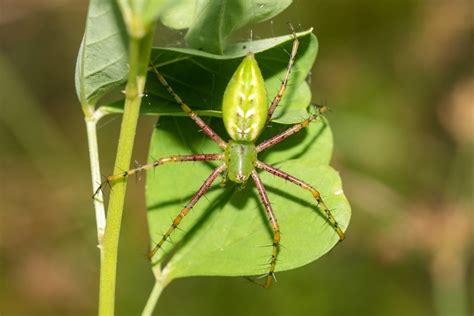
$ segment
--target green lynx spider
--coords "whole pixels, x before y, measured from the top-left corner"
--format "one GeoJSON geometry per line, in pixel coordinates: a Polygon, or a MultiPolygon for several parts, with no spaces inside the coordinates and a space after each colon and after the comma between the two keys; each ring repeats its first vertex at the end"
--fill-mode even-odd
{"type": "Polygon", "coordinates": [[[177,155],[161,158],[151,163],[116,175],[108,176],[104,182],[100,185],[96,192],[102,189],[105,185],[122,178],[171,162],[210,161],[222,161],[221,165],[214,169],[188,203],[174,219],[170,227],[160,240],[150,252],[150,258],[158,251],[183,219],[191,210],[202,196],[206,193],[212,184],[221,173],[226,172],[227,179],[239,184],[243,184],[251,177],[255,184],[273,230],[273,240],[269,271],[265,283],[261,286],[270,287],[274,275],[280,243],[280,232],[278,223],[265,189],[256,169],[260,169],[293,183],[310,192],[315,199],[318,205],[325,213],[329,222],[339,237],[341,242],[344,238],[344,234],[329,209],[323,201],[318,190],[301,180],[257,159],[259,153],[273,146],[306,127],[324,111],[325,107],[317,107],[315,113],[311,114],[308,118],[277,135],[255,146],[255,141],[268,123],[283,96],[288,83],[299,45],[298,38],[293,30],[293,45],[285,75],[278,92],[268,108],[265,83],[253,53],[248,53],[236,70],[226,88],[223,99],[222,114],[225,128],[231,139],[227,143],[218,135],[177,95],[165,79],[154,66],[153,70],[161,83],[189,117],[201,128],[202,132],[223,149],[224,153],[214,154],[203,154],[177,155]]]}

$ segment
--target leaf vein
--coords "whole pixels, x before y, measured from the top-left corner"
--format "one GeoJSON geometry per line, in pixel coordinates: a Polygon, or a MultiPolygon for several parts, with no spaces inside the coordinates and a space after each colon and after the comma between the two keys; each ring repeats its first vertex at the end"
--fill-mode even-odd
{"type": "Polygon", "coordinates": [[[106,68],[110,67],[110,66],[119,62],[122,60],[125,54],[123,52],[119,57],[106,64],[103,65],[99,68],[87,74],[86,74],[85,78],[88,78],[100,72],[106,68]]]}
{"type": "Polygon", "coordinates": [[[118,31],[116,32],[114,32],[103,37],[95,40],[91,42],[86,43],[87,46],[96,45],[96,44],[111,38],[116,35],[121,33],[118,31]]]}

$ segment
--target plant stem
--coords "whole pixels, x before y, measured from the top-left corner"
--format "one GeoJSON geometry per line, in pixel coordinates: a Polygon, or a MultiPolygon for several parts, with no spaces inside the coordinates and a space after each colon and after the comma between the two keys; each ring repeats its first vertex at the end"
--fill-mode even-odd
{"type": "MultiPolygon", "coordinates": [[[[123,115],[114,170],[114,175],[129,169],[138,119],[141,101],[146,80],[147,67],[149,60],[153,35],[153,31],[149,31],[143,38],[138,38],[130,37],[129,46],[129,70],[128,79],[125,91],[125,102],[123,115]]],[[[126,188],[127,176],[120,180],[113,182],[111,190],[107,214],[107,223],[104,236],[101,254],[100,292],[99,295],[99,315],[114,315],[114,311],[118,247],[121,224],[126,188]]],[[[152,26],[149,30],[153,30],[152,26]]]]}
{"type": "MultiPolygon", "coordinates": [[[[91,170],[92,188],[93,192],[101,182],[100,163],[99,156],[97,134],[96,127],[97,123],[97,119],[93,116],[92,117],[86,116],[85,120],[86,124],[87,134],[89,150],[89,155],[91,170]]],[[[94,198],[94,206],[96,218],[97,233],[98,241],[98,248],[102,250],[102,243],[105,230],[106,222],[104,204],[103,199],[103,195],[100,190],[94,198]]]]}
{"type": "Polygon", "coordinates": [[[142,313],[142,316],[151,316],[157,303],[160,296],[163,290],[167,285],[170,281],[165,281],[161,279],[156,279],[155,282],[154,286],[152,290],[142,313]]]}
{"type": "Polygon", "coordinates": [[[468,308],[468,298],[466,294],[466,290],[468,287],[465,280],[467,279],[463,269],[467,269],[461,261],[456,268],[459,271],[450,271],[450,274],[454,274],[454,277],[443,275],[432,274],[433,286],[433,293],[436,313],[435,314],[439,316],[456,316],[469,315],[468,308]]]}

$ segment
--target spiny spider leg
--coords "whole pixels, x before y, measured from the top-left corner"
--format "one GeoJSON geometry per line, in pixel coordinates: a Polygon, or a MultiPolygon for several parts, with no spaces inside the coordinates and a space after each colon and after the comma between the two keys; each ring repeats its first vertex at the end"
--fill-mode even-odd
{"type": "Polygon", "coordinates": [[[270,263],[270,269],[263,287],[267,288],[270,287],[273,279],[277,258],[279,248],[280,240],[280,235],[279,226],[276,218],[267,195],[266,191],[262,182],[256,171],[254,170],[251,175],[256,185],[258,193],[267,213],[270,222],[274,233],[273,235],[272,252],[270,263]]]}
{"type": "Polygon", "coordinates": [[[152,68],[156,74],[158,78],[161,83],[175,100],[180,106],[183,111],[198,125],[205,134],[222,148],[224,149],[227,147],[227,143],[208,125],[180,98],[176,93],[157,69],[154,65],[152,68]]]}
{"type": "Polygon", "coordinates": [[[301,122],[294,125],[281,133],[276,135],[269,139],[262,142],[256,147],[257,153],[261,152],[279,143],[290,136],[298,132],[309,125],[313,121],[319,116],[326,111],[327,111],[327,107],[323,106],[324,107],[317,107],[316,113],[312,114],[308,118],[301,122]]]}
{"type": "Polygon", "coordinates": [[[151,163],[140,166],[134,169],[129,170],[112,176],[107,176],[105,181],[101,183],[94,193],[93,198],[97,195],[99,191],[103,189],[105,185],[109,184],[120,179],[122,179],[142,171],[148,170],[167,163],[182,162],[199,161],[203,161],[224,160],[224,154],[192,154],[190,155],[177,155],[165,157],[156,160],[151,163]]]}
{"type": "Polygon", "coordinates": [[[289,24],[294,39],[292,49],[286,71],[285,76],[280,86],[279,90],[277,94],[274,98],[268,110],[267,119],[267,123],[269,122],[276,108],[280,102],[283,96],[287,86],[292,69],[295,60],[299,45],[299,41],[297,37],[296,33],[291,24],[289,24]]]}
{"type": "Polygon", "coordinates": [[[323,201],[320,192],[310,185],[305,182],[278,169],[270,165],[260,161],[256,161],[256,167],[288,181],[295,184],[304,189],[310,192],[316,200],[319,206],[323,209],[326,214],[327,218],[338,235],[341,242],[343,239],[344,241],[345,235],[329,209],[323,201]]]}
{"type": "Polygon", "coordinates": [[[222,165],[213,170],[213,171],[210,175],[204,182],[198,191],[193,196],[186,206],[185,206],[175,218],[173,222],[167,231],[160,240],[150,252],[149,255],[150,258],[154,256],[158,250],[162,247],[163,243],[169,238],[172,233],[178,226],[181,221],[191,210],[202,196],[207,192],[214,181],[226,168],[225,164],[222,165]]]}

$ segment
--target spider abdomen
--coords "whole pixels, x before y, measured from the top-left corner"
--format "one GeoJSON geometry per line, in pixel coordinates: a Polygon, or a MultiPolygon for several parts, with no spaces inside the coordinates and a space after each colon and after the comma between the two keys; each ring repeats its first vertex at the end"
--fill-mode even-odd
{"type": "Polygon", "coordinates": [[[257,159],[257,154],[256,147],[253,142],[248,142],[230,141],[225,151],[225,161],[227,169],[227,177],[232,181],[238,183],[244,183],[248,179],[255,167],[257,159]]]}
{"type": "Polygon", "coordinates": [[[243,60],[234,73],[226,88],[224,95],[222,108],[224,125],[230,137],[236,141],[244,141],[251,142],[255,141],[264,127],[268,112],[267,95],[264,80],[253,53],[249,53],[243,60]]]}

